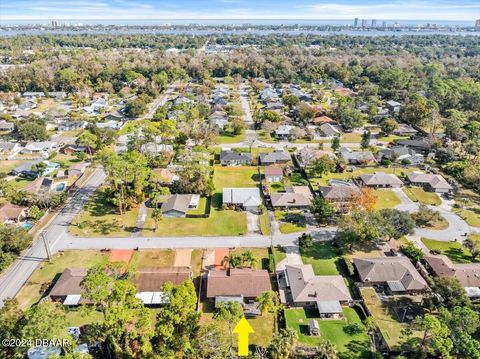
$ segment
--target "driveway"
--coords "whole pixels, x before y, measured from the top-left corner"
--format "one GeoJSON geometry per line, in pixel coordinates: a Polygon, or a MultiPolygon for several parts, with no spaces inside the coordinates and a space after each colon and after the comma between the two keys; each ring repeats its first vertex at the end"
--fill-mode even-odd
{"type": "Polygon", "coordinates": [[[175,255],[174,267],[189,267],[191,263],[191,261],[192,249],[177,249],[175,255]]]}
{"type": "Polygon", "coordinates": [[[261,233],[259,222],[259,215],[247,211],[246,213],[247,223],[247,234],[250,235],[261,233]]]}
{"type": "Polygon", "coordinates": [[[276,269],[277,271],[281,271],[284,270],[286,265],[302,265],[303,263],[300,253],[299,248],[297,245],[289,245],[282,248],[285,250],[286,254],[286,258],[281,261],[277,264],[276,269]]]}

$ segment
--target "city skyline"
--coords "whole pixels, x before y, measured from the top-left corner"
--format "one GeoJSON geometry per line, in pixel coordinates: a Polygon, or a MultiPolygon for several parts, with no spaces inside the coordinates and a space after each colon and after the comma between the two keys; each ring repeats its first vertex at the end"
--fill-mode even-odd
{"type": "Polygon", "coordinates": [[[404,1],[387,0],[379,2],[371,0],[355,1],[350,0],[328,1],[303,0],[294,4],[285,0],[274,1],[275,6],[272,10],[273,1],[263,0],[254,1],[228,0],[201,1],[181,0],[177,2],[145,0],[104,0],[94,1],[72,0],[63,1],[55,0],[21,0],[15,1],[5,0],[0,5],[0,20],[83,20],[91,19],[122,20],[175,19],[258,19],[339,20],[348,20],[357,17],[364,19],[427,21],[455,20],[460,21],[474,21],[480,17],[480,5],[479,1],[465,0],[455,2],[439,0],[429,1],[416,0],[404,1]]]}

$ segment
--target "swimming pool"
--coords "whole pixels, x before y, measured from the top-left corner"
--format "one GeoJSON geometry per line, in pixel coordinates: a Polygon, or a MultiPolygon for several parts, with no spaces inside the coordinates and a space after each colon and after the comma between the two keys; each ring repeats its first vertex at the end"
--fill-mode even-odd
{"type": "Polygon", "coordinates": [[[64,191],[65,187],[65,183],[61,183],[57,185],[55,189],[55,191],[59,192],[64,191]]]}
{"type": "Polygon", "coordinates": [[[25,221],[27,222],[23,222],[21,225],[22,228],[28,231],[33,225],[33,223],[29,221],[25,221]]]}

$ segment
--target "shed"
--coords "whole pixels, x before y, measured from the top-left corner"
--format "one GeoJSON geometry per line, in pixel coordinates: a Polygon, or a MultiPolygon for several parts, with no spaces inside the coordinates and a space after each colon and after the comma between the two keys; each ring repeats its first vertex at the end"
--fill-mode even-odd
{"type": "Polygon", "coordinates": [[[314,319],[311,319],[309,322],[309,331],[310,335],[312,335],[316,336],[320,335],[320,329],[318,321],[314,319]]]}

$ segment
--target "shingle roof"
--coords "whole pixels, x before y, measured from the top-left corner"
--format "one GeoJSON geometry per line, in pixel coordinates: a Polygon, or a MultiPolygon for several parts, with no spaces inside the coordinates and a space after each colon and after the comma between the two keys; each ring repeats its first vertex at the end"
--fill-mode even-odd
{"type": "Polygon", "coordinates": [[[439,189],[452,189],[451,185],[440,175],[434,174],[427,174],[420,172],[413,172],[408,175],[408,179],[412,182],[417,183],[422,183],[429,184],[432,188],[439,189]]]}
{"type": "Polygon", "coordinates": [[[263,292],[271,290],[270,278],[267,270],[253,270],[249,268],[236,269],[224,270],[209,270],[207,277],[207,298],[212,298],[218,296],[236,296],[241,295],[244,297],[257,297],[263,292]]]}
{"type": "Polygon", "coordinates": [[[402,256],[398,257],[387,257],[365,258],[354,258],[353,261],[356,267],[362,282],[379,282],[400,281],[407,290],[420,290],[427,286],[426,282],[407,257],[402,256]]]}
{"type": "Polygon", "coordinates": [[[174,285],[178,285],[191,278],[191,270],[187,267],[168,267],[166,268],[144,268],[138,269],[133,280],[138,292],[154,292],[159,291],[164,283],[169,282],[173,283],[174,285]]]}
{"type": "Polygon", "coordinates": [[[260,159],[262,163],[274,163],[278,161],[290,161],[291,159],[290,155],[286,152],[282,151],[276,151],[272,152],[262,153],[260,155],[260,159]]]}
{"type": "Polygon", "coordinates": [[[440,277],[452,277],[458,279],[464,287],[480,287],[480,264],[476,263],[472,263],[462,264],[452,263],[448,257],[444,255],[438,255],[436,256],[426,256],[425,260],[432,269],[435,274],[440,277]]]}
{"type": "Polygon", "coordinates": [[[13,219],[18,219],[23,212],[28,208],[7,203],[0,206],[0,222],[13,219]]]}
{"type": "Polygon", "coordinates": [[[177,194],[169,197],[162,205],[161,209],[162,213],[164,213],[173,210],[180,212],[185,213],[187,212],[192,199],[193,194],[177,194]]]}
{"type": "Polygon", "coordinates": [[[302,207],[311,205],[311,200],[303,195],[298,193],[272,193],[271,196],[272,207],[297,207],[301,206],[302,207]]]}
{"type": "Polygon", "coordinates": [[[298,302],[329,301],[348,301],[352,299],[342,276],[338,275],[324,276],[316,276],[313,271],[312,264],[306,265],[286,265],[285,270],[292,295],[293,301],[298,302]]]}
{"type": "Polygon", "coordinates": [[[66,268],[63,272],[54,285],[49,294],[49,296],[64,296],[78,294],[84,294],[84,289],[80,285],[81,282],[87,274],[87,270],[83,268],[66,268]]]}
{"type": "Polygon", "coordinates": [[[359,176],[366,185],[402,185],[403,183],[396,175],[392,174],[387,174],[382,172],[378,172],[374,174],[366,174],[359,176]]]}
{"type": "Polygon", "coordinates": [[[351,195],[357,194],[360,192],[359,188],[354,185],[348,186],[350,185],[337,185],[333,186],[323,186],[318,189],[320,193],[325,199],[338,201],[342,201],[347,200],[353,196],[351,195]]]}
{"type": "Polygon", "coordinates": [[[239,153],[234,151],[230,151],[224,150],[226,151],[221,151],[220,156],[220,161],[251,161],[251,154],[243,152],[239,153]]]}
{"type": "Polygon", "coordinates": [[[279,176],[283,175],[283,169],[280,167],[273,166],[269,166],[264,168],[264,172],[265,176],[279,176]]]}
{"type": "Polygon", "coordinates": [[[223,188],[223,203],[227,203],[240,204],[246,206],[257,206],[261,204],[260,192],[258,188],[223,188]]]}

